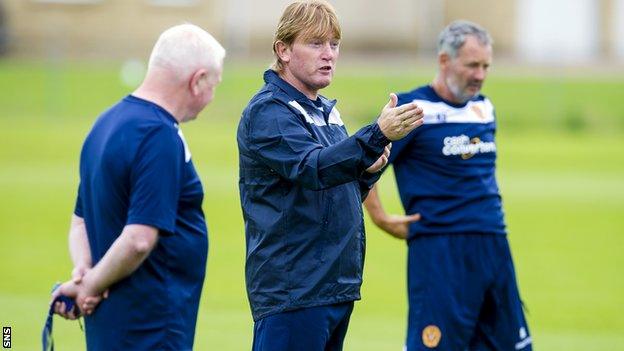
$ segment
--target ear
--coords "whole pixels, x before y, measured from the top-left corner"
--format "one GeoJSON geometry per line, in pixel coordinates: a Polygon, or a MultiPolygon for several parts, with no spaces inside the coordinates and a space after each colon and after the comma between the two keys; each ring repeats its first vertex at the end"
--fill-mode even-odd
{"type": "Polygon", "coordinates": [[[291,55],[291,50],[290,46],[285,43],[281,41],[277,41],[275,44],[275,51],[277,55],[282,62],[287,63],[290,61],[291,55]]]}
{"type": "Polygon", "coordinates": [[[208,71],[202,68],[194,72],[191,77],[189,81],[189,90],[193,96],[197,96],[201,94],[203,86],[207,83],[208,77],[208,71]]]}
{"type": "Polygon", "coordinates": [[[449,55],[448,54],[443,52],[438,55],[438,60],[439,66],[443,69],[445,69],[448,65],[451,59],[449,55]]]}

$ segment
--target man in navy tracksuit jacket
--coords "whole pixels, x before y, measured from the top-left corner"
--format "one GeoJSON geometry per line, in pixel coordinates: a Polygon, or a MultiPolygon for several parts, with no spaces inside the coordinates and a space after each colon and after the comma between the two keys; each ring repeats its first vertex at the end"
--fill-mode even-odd
{"type": "Polygon", "coordinates": [[[360,299],[365,242],[361,202],[379,176],[378,172],[386,163],[390,140],[397,140],[421,124],[422,110],[414,104],[407,104],[397,110],[395,94],[376,122],[361,129],[349,138],[334,101],[318,95],[318,90],[330,84],[339,49],[340,29],[332,6],[323,1],[306,1],[291,4],[282,15],[274,43],[276,62],[264,75],[265,84],[252,99],[242,115],[237,134],[240,168],[240,196],[245,224],[247,251],[246,272],[247,290],[255,323],[253,350],[341,350],[354,300],[360,299]]]}

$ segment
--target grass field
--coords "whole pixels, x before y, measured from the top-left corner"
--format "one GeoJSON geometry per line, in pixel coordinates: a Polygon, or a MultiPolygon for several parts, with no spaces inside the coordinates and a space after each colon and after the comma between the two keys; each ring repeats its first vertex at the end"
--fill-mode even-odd
{"type": "MultiPolygon", "coordinates": [[[[574,75],[511,74],[502,69],[493,73],[484,90],[497,105],[498,121],[499,176],[516,267],[536,350],[597,351],[624,351],[624,165],[624,76],[574,75]]],[[[0,325],[12,327],[14,350],[38,350],[51,284],[68,277],[70,270],[66,236],[77,184],[77,164],[81,143],[96,115],[131,90],[119,83],[116,65],[18,63],[0,60],[0,122],[0,240],[0,325]]],[[[204,207],[210,230],[210,248],[207,277],[202,298],[195,344],[198,350],[245,350],[251,347],[252,323],[244,289],[244,234],[238,198],[238,175],[235,131],[240,112],[260,83],[260,66],[228,65],[215,102],[197,120],[183,127],[206,192],[204,207]]],[[[383,234],[368,221],[368,241],[362,301],[357,303],[346,341],[346,351],[401,350],[405,331],[406,309],[405,282],[405,244],[383,234]]],[[[405,90],[428,81],[434,71],[407,68],[351,67],[345,66],[326,95],[339,98],[339,106],[351,132],[373,118],[386,100],[390,90],[405,90]]],[[[77,324],[57,318],[55,328],[57,350],[84,350],[84,339],[77,324]]],[[[390,172],[381,181],[385,206],[396,213],[402,211],[390,172]]]]}

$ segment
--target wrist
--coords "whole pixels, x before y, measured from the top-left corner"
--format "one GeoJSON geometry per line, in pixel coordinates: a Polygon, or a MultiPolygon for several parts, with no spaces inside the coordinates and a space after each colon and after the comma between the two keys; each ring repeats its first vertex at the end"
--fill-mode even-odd
{"type": "Polygon", "coordinates": [[[376,124],[375,122],[372,129],[372,140],[373,144],[382,147],[384,147],[390,143],[391,141],[383,130],[378,120],[376,124]]]}
{"type": "Polygon", "coordinates": [[[380,227],[383,227],[386,223],[387,222],[385,216],[381,214],[374,214],[376,215],[371,215],[371,218],[374,224],[380,227]]]}
{"type": "Polygon", "coordinates": [[[81,284],[86,292],[86,296],[93,296],[100,295],[105,289],[102,287],[98,286],[97,282],[97,278],[93,270],[89,270],[83,277],[81,284]]]}

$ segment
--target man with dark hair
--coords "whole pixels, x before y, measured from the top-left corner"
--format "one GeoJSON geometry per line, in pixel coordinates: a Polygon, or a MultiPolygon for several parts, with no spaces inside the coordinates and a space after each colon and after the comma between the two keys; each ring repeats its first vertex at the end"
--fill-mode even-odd
{"type": "Polygon", "coordinates": [[[240,166],[240,194],[245,225],[247,249],[246,274],[247,290],[255,323],[253,351],[329,351],[341,350],[355,299],[360,300],[365,241],[361,202],[379,176],[379,170],[386,164],[390,141],[399,139],[421,124],[422,111],[414,102],[396,108],[396,95],[392,94],[390,102],[384,107],[378,120],[349,137],[336,107],[336,102],[319,95],[318,91],[331,83],[339,50],[341,31],[333,8],[325,1],[300,1],[288,6],[280,19],[273,44],[276,61],[264,74],[265,85],[252,99],[242,115],[237,134],[240,166]]]}
{"type": "Polygon", "coordinates": [[[478,25],[465,21],[455,21],[441,32],[438,45],[439,72],[432,83],[399,95],[399,105],[416,102],[425,109],[424,125],[393,145],[389,160],[393,165],[400,196],[407,216],[388,216],[382,208],[376,189],[372,190],[365,204],[375,224],[392,235],[408,241],[408,278],[409,320],[406,346],[408,351],[433,349],[440,350],[531,350],[531,339],[522,309],[504,223],[501,199],[495,176],[496,145],[494,139],[496,125],[493,105],[480,91],[492,59],[492,41],[488,33],[478,25]]]}

